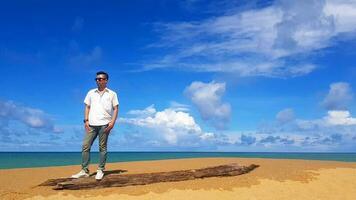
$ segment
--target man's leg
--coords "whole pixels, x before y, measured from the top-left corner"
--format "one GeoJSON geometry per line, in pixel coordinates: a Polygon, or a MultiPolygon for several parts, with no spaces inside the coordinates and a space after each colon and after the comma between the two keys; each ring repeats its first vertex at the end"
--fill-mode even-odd
{"type": "Polygon", "coordinates": [[[90,162],[90,150],[92,145],[98,134],[97,128],[90,126],[90,131],[87,133],[85,133],[85,136],[82,147],[82,169],[86,172],[88,173],[89,171],[88,167],[90,162]]]}
{"type": "Polygon", "coordinates": [[[100,170],[104,170],[105,168],[106,161],[107,157],[107,146],[108,136],[109,134],[104,132],[104,131],[108,125],[104,125],[103,127],[102,125],[99,131],[99,145],[100,157],[100,161],[98,169],[100,170]]]}

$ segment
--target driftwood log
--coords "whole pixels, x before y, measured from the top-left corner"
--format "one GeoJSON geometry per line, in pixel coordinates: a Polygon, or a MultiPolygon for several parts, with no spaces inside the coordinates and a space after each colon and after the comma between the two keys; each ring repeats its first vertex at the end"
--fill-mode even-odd
{"type": "Polygon", "coordinates": [[[107,173],[101,181],[97,181],[92,177],[76,179],[68,178],[50,179],[43,183],[38,186],[54,186],[53,190],[62,190],[67,189],[72,190],[89,189],[111,187],[120,187],[138,185],[143,185],[161,182],[169,182],[190,180],[204,178],[212,177],[231,176],[235,176],[247,173],[259,166],[252,164],[248,166],[242,166],[235,164],[231,164],[227,165],[198,169],[167,172],[149,173],[139,174],[131,174],[121,175],[116,173],[125,172],[120,170],[115,173],[107,173]]]}

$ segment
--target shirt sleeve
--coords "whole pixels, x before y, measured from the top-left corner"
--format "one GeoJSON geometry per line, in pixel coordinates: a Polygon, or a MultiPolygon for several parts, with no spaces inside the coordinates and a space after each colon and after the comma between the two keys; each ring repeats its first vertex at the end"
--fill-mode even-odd
{"type": "Polygon", "coordinates": [[[90,92],[91,91],[89,91],[86,96],[84,100],[84,103],[87,105],[91,105],[90,92]]]}
{"type": "Polygon", "coordinates": [[[118,98],[116,93],[114,91],[113,100],[112,101],[113,107],[119,105],[119,103],[118,98]]]}

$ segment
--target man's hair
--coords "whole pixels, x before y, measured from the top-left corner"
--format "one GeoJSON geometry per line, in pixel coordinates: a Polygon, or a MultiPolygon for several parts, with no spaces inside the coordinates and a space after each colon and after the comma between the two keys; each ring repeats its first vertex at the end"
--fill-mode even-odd
{"type": "Polygon", "coordinates": [[[96,73],[96,75],[100,75],[101,74],[105,75],[107,80],[109,79],[109,75],[105,72],[104,71],[100,71],[96,73]]]}

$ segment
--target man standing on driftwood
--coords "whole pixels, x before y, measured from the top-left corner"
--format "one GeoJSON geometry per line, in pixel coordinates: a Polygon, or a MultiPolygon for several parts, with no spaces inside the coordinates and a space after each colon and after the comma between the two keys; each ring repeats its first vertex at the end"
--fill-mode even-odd
{"type": "Polygon", "coordinates": [[[119,106],[117,95],[115,92],[107,88],[107,84],[109,76],[106,72],[101,71],[97,72],[95,80],[97,85],[97,88],[90,90],[87,94],[84,101],[85,105],[85,110],[84,121],[86,134],[85,135],[82,148],[82,164],[81,162],[82,170],[78,173],[70,177],[74,178],[89,177],[89,168],[88,168],[90,161],[90,150],[93,143],[97,136],[99,136],[99,141],[100,161],[95,179],[100,180],[104,177],[104,172],[107,156],[107,143],[109,134],[111,130],[114,126],[117,118],[119,106]]]}

